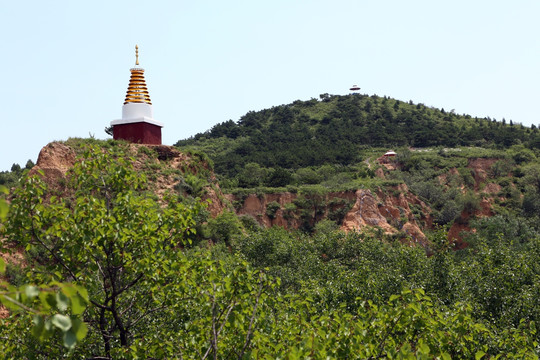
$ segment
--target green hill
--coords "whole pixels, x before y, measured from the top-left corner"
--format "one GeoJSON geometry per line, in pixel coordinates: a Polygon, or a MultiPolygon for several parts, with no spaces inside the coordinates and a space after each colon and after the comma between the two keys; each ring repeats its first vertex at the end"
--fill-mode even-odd
{"type": "MultiPolygon", "coordinates": [[[[497,214],[536,218],[540,191],[534,180],[539,172],[538,157],[540,134],[536,126],[528,127],[503,120],[499,122],[489,118],[477,118],[384,97],[361,95],[336,96],[323,94],[320,100],[299,101],[246,114],[236,123],[231,120],[216,125],[208,131],[177,143],[182,149],[203,151],[212,159],[222,190],[235,195],[237,212],[250,214],[267,225],[284,224],[310,231],[322,219],[327,218],[344,227],[344,217],[355,201],[345,199],[344,192],[354,192],[360,189],[369,189],[376,195],[374,213],[380,212],[389,225],[400,231],[407,228],[407,222],[416,223],[422,231],[431,230],[432,224],[453,226],[451,236],[456,238],[461,230],[467,230],[471,215],[491,216],[497,214]],[[430,209],[419,210],[410,198],[406,207],[399,199],[399,193],[405,197],[416,196],[430,209]],[[299,200],[276,200],[276,194],[285,192],[299,195],[299,200]],[[261,205],[246,207],[245,200],[250,194],[262,199],[261,205]],[[390,148],[397,150],[397,156],[388,163],[380,157],[390,148]]],[[[378,226],[386,225],[381,221],[378,226]]]]}
{"type": "Polygon", "coordinates": [[[321,94],[320,100],[296,101],[290,104],[277,106],[256,112],[248,112],[237,122],[230,120],[216,125],[208,131],[177,142],[175,146],[196,148],[205,152],[213,159],[217,173],[234,177],[249,163],[256,163],[264,167],[280,167],[290,169],[327,164],[352,165],[362,160],[362,152],[369,147],[394,148],[403,146],[422,147],[442,147],[473,146],[504,148],[519,144],[532,148],[540,148],[540,134],[535,125],[529,128],[519,124],[487,118],[473,118],[468,115],[459,115],[452,112],[384,97],[363,95],[348,95],[344,96],[321,94]]]}

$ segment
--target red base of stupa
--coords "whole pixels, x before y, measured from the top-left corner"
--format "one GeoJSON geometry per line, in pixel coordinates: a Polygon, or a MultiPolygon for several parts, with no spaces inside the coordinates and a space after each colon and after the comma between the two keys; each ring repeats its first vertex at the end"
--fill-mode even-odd
{"type": "Polygon", "coordinates": [[[113,138],[116,140],[124,140],[135,143],[145,144],[149,144],[162,145],[161,128],[162,127],[144,122],[136,122],[138,123],[121,124],[113,126],[113,138]]]}

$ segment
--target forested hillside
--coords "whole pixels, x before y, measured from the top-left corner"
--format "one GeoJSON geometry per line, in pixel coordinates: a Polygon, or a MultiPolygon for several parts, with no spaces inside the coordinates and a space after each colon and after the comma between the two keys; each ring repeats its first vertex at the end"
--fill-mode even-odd
{"type": "Polygon", "coordinates": [[[236,176],[246,163],[256,163],[264,167],[296,169],[302,167],[330,164],[350,165],[360,161],[362,152],[367,147],[393,148],[402,146],[427,147],[441,146],[445,147],[474,146],[504,148],[519,144],[532,148],[540,148],[540,134],[536,125],[529,128],[511,121],[472,117],[425,106],[378,96],[356,95],[343,96],[323,94],[320,100],[296,101],[291,104],[277,106],[270,109],[248,113],[235,122],[231,120],[216,125],[208,131],[177,142],[175,146],[196,148],[206,152],[213,159],[217,173],[236,176]]]}
{"type": "Polygon", "coordinates": [[[514,217],[535,218],[540,210],[540,188],[535,184],[540,172],[538,161],[540,133],[536,126],[526,127],[506,120],[482,119],[383,97],[362,95],[335,96],[323,94],[320,100],[299,101],[244,115],[237,123],[230,121],[219,124],[208,131],[176,144],[182,150],[205,151],[213,162],[222,189],[233,195],[233,203],[239,213],[252,215],[264,226],[279,225],[311,232],[319,221],[326,219],[346,230],[358,229],[368,223],[401,238],[411,237],[423,242],[424,234],[438,225],[451,226],[449,237],[460,238],[460,231],[471,231],[470,222],[477,217],[499,215],[514,217]],[[396,157],[383,156],[388,149],[395,149],[396,157]],[[369,209],[364,205],[367,201],[374,206],[369,209]]]}

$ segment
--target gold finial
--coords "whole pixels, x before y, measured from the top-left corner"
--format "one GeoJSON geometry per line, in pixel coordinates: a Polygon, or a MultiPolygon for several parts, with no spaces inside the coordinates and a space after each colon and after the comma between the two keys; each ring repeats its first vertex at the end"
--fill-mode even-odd
{"type": "Polygon", "coordinates": [[[137,67],[139,65],[138,52],[138,45],[135,46],[136,52],[136,63],[137,67]]]}

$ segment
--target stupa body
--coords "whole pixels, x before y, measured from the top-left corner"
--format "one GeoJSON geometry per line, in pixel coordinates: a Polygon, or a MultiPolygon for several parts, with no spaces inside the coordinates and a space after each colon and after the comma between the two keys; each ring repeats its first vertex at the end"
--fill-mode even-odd
{"type": "Polygon", "coordinates": [[[131,69],[131,75],[125,100],[122,110],[122,118],[111,122],[113,129],[113,138],[116,140],[124,140],[135,143],[148,144],[156,144],[160,145],[162,142],[161,133],[162,123],[153,119],[153,110],[152,105],[144,77],[144,69],[139,67],[138,56],[138,47],[136,47],[136,67],[131,69]]]}

